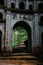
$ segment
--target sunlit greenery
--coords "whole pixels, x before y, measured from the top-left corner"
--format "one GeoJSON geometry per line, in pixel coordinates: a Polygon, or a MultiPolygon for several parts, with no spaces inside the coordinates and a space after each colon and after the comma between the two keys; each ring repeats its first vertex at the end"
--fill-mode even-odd
{"type": "Polygon", "coordinates": [[[28,35],[26,30],[24,28],[20,27],[16,27],[13,31],[12,36],[12,46],[16,46],[21,44],[20,43],[28,39],[28,35]]]}

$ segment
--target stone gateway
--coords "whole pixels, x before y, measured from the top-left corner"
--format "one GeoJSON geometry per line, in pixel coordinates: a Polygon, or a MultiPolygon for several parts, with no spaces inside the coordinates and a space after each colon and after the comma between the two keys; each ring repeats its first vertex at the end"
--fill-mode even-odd
{"type": "Polygon", "coordinates": [[[11,52],[15,53],[18,52],[16,53],[23,52],[29,52],[27,53],[32,52],[33,48],[33,47],[37,47],[38,46],[42,48],[43,48],[43,2],[40,0],[41,1],[36,0],[38,1],[32,0],[1,0],[0,7],[0,52],[5,50],[5,48],[8,53],[8,51],[11,52]]]}

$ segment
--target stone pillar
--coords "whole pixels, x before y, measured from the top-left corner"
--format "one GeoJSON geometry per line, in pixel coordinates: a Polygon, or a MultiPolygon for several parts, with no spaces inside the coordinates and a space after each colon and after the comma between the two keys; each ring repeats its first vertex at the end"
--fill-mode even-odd
{"type": "Polygon", "coordinates": [[[16,8],[18,9],[19,8],[18,1],[19,0],[16,0],[16,8]]]}
{"type": "Polygon", "coordinates": [[[0,29],[2,33],[2,37],[1,44],[1,50],[3,50],[4,44],[4,24],[2,23],[1,22],[0,27],[2,29],[0,29]]]}
{"type": "Polygon", "coordinates": [[[34,10],[36,10],[37,6],[37,1],[34,1],[34,10]]]}
{"type": "Polygon", "coordinates": [[[6,0],[4,0],[4,5],[6,6],[7,3],[6,0]]]}
{"type": "Polygon", "coordinates": [[[35,15],[33,15],[33,42],[32,46],[35,47],[36,46],[36,42],[35,44],[36,40],[35,31],[35,15]]]}
{"type": "Polygon", "coordinates": [[[10,17],[10,13],[7,13],[6,16],[6,42],[5,46],[7,49],[7,51],[12,51],[12,46],[10,42],[11,40],[10,41],[10,37],[11,31],[10,33],[11,29],[10,23],[11,23],[10,17]]]}
{"type": "Polygon", "coordinates": [[[38,14],[34,14],[34,18],[35,28],[34,35],[35,33],[35,44],[36,46],[39,45],[39,30],[38,19],[38,14]]]}
{"type": "Polygon", "coordinates": [[[26,0],[26,9],[28,9],[28,0],[26,0]]]}

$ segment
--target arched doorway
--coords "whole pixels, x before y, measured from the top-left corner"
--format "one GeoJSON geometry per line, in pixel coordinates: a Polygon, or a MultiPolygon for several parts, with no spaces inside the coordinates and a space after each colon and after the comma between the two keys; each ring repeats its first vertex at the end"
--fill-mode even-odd
{"type": "Polygon", "coordinates": [[[32,10],[33,7],[30,3],[29,8],[29,10],[32,10]]]}
{"type": "Polygon", "coordinates": [[[4,5],[4,0],[0,0],[0,5],[4,5]]]}
{"type": "Polygon", "coordinates": [[[25,6],[24,2],[20,2],[19,5],[19,9],[25,9],[25,6]]]}
{"type": "Polygon", "coordinates": [[[40,19],[39,25],[42,25],[43,27],[43,16],[41,16],[40,19]]]}
{"type": "Polygon", "coordinates": [[[43,23],[43,16],[40,17],[40,22],[43,23]]]}
{"type": "Polygon", "coordinates": [[[42,31],[41,35],[42,47],[43,49],[43,33],[42,31]]]}
{"type": "Polygon", "coordinates": [[[13,28],[13,33],[12,34],[13,34],[13,37],[12,37],[12,47],[13,47],[13,52],[17,51],[16,52],[32,52],[31,29],[30,26],[25,22],[24,21],[20,21],[16,23],[13,28]],[[16,39],[14,40],[14,39],[16,39]],[[16,40],[16,41],[15,40],[16,40]],[[18,41],[17,41],[18,40],[18,41]],[[15,42],[14,42],[15,41],[15,42]]]}
{"type": "Polygon", "coordinates": [[[43,4],[41,3],[39,3],[38,8],[38,10],[43,10],[43,4]]]}
{"type": "Polygon", "coordinates": [[[2,37],[2,33],[0,29],[0,51],[1,53],[1,49],[2,37]]]}
{"type": "Polygon", "coordinates": [[[11,8],[15,8],[15,3],[11,3],[11,8]]]}
{"type": "Polygon", "coordinates": [[[1,12],[0,13],[0,20],[4,19],[3,18],[3,16],[1,12]]]}

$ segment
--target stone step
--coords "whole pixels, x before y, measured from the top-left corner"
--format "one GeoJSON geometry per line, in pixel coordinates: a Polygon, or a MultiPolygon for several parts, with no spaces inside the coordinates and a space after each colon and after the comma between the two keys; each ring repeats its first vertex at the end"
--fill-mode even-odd
{"type": "Polygon", "coordinates": [[[40,60],[36,57],[31,55],[33,54],[29,53],[16,53],[14,54],[8,54],[0,55],[0,59],[12,59],[19,60],[17,59],[22,60],[40,60]]]}
{"type": "Polygon", "coordinates": [[[1,56],[3,55],[0,55],[0,65],[41,65],[42,64],[43,65],[39,60],[38,58],[33,56],[32,53],[14,53],[16,54],[12,53],[14,54],[5,55],[1,56]]]}
{"type": "Polygon", "coordinates": [[[43,65],[43,64],[39,62],[34,60],[35,61],[31,60],[33,61],[29,60],[28,61],[26,60],[14,60],[10,59],[12,60],[0,60],[0,65],[41,65],[42,64],[43,65]]]}

